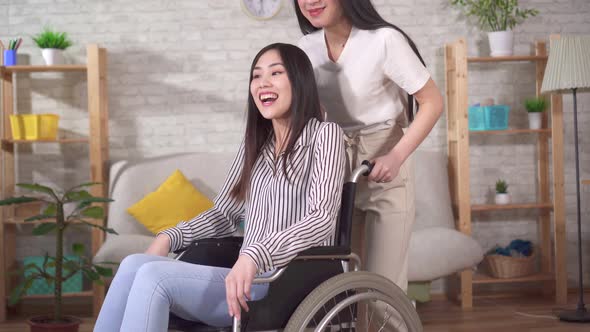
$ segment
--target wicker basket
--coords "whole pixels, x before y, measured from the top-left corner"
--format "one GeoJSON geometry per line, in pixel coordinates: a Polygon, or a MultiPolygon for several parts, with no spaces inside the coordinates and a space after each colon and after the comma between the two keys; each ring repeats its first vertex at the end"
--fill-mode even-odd
{"type": "Polygon", "coordinates": [[[485,262],[492,276],[496,278],[513,278],[527,276],[535,273],[535,264],[536,250],[533,250],[532,255],[525,257],[513,257],[494,254],[485,256],[485,262]]]}

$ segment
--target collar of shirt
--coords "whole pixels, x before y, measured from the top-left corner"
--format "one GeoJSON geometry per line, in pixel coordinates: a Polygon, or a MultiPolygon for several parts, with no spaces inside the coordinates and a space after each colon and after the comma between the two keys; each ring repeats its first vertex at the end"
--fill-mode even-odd
{"type": "MultiPolygon", "coordinates": [[[[310,118],[304,128],[302,132],[296,141],[294,145],[294,151],[301,147],[307,146],[312,143],[312,137],[320,124],[318,120],[314,118],[310,118]]],[[[275,139],[274,132],[271,132],[262,150],[262,153],[264,157],[268,162],[273,163],[275,162],[275,139]]],[[[285,153],[281,152],[279,155],[279,159],[285,153]]]]}

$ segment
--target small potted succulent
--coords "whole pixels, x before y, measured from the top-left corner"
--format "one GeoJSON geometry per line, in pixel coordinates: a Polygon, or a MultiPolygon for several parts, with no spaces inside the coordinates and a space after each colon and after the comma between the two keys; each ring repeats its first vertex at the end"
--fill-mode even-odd
{"type": "Polygon", "coordinates": [[[64,63],[63,51],[72,45],[72,43],[66,32],[60,32],[54,31],[47,27],[46,26],[42,32],[32,37],[33,40],[42,51],[42,55],[47,65],[58,65],[64,63]]]}
{"type": "Polygon", "coordinates": [[[519,8],[518,0],[450,0],[451,4],[455,6],[461,7],[465,15],[469,17],[476,17],[481,30],[488,31],[488,36],[491,52],[491,56],[509,56],[513,54],[513,34],[512,29],[518,24],[522,23],[526,18],[538,15],[539,11],[535,9],[523,9],[519,8]]]}
{"type": "Polygon", "coordinates": [[[496,183],[495,187],[496,191],[495,198],[495,203],[501,205],[505,205],[510,203],[510,196],[507,190],[508,186],[508,185],[505,180],[499,179],[496,183]]]}
{"type": "Polygon", "coordinates": [[[85,189],[98,183],[85,183],[70,189],[62,193],[49,187],[36,184],[16,184],[21,188],[36,193],[33,195],[7,198],[0,201],[0,206],[24,204],[34,202],[41,202],[46,206],[40,214],[25,219],[25,221],[38,223],[32,231],[33,235],[39,235],[54,234],[56,239],[55,256],[46,254],[41,265],[29,264],[16,273],[24,277],[22,281],[12,292],[10,298],[10,304],[15,304],[30,288],[35,280],[42,280],[53,287],[54,302],[53,315],[32,317],[28,321],[31,332],[77,332],[81,320],[75,317],[63,315],[62,302],[63,282],[80,272],[93,282],[102,283],[101,277],[112,277],[112,269],[104,265],[109,263],[94,264],[91,259],[85,256],[85,248],[83,244],[73,244],[72,250],[77,259],[69,259],[64,256],[64,233],[75,226],[87,226],[101,229],[102,231],[117,234],[113,230],[91,221],[104,219],[104,209],[97,204],[112,202],[112,199],[93,196],[85,189]],[[64,205],[73,206],[73,211],[66,213],[64,205]]]}
{"type": "Polygon", "coordinates": [[[536,97],[530,98],[525,100],[525,107],[528,113],[529,127],[531,129],[541,129],[542,123],[542,112],[546,111],[547,105],[546,100],[542,97],[536,97]]]}

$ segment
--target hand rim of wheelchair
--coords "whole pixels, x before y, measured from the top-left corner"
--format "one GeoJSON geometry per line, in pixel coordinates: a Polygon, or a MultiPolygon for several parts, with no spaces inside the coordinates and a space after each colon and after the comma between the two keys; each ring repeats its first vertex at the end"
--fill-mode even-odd
{"type": "MultiPolygon", "coordinates": [[[[326,304],[342,293],[355,290],[360,292],[355,295],[346,297],[337,303],[326,315],[314,329],[315,332],[321,332],[334,317],[349,306],[360,301],[373,300],[379,300],[392,307],[401,317],[408,332],[422,332],[422,325],[413,305],[402,290],[391,281],[377,274],[363,271],[364,272],[349,272],[338,275],[321,284],[312,291],[298,307],[285,327],[284,332],[299,332],[308,331],[310,323],[319,311],[323,309],[326,304]]],[[[356,331],[361,331],[355,328],[356,331]]]]}

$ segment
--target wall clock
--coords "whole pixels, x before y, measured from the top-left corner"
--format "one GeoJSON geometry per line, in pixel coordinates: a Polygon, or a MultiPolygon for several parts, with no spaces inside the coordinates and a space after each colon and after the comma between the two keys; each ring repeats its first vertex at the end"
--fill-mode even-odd
{"type": "Polygon", "coordinates": [[[240,0],[243,10],[251,17],[255,19],[262,20],[267,20],[275,16],[280,10],[282,6],[282,0],[240,0]]]}

